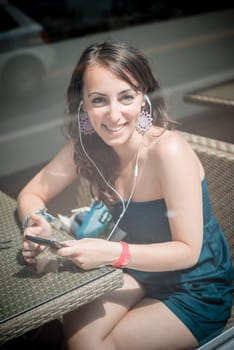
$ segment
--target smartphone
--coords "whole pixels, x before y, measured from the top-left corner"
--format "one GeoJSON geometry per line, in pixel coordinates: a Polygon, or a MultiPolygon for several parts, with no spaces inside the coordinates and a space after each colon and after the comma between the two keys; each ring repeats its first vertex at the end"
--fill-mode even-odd
{"type": "Polygon", "coordinates": [[[32,242],[44,245],[54,249],[59,249],[65,246],[62,242],[58,241],[55,239],[48,239],[37,236],[25,235],[25,238],[28,240],[32,241],[32,242]]]}

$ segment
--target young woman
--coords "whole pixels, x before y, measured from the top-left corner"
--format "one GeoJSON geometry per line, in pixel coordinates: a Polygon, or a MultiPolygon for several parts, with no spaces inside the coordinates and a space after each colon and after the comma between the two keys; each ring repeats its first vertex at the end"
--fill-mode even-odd
{"type": "MultiPolygon", "coordinates": [[[[69,141],[56,157],[33,178],[20,193],[18,199],[18,210],[22,221],[31,214],[23,234],[50,235],[50,226],[44,216],[34,214],[78,176],[83,176],[90,181],[92,195],[108,206],[116,223],[128,233],[123,243],[109,240],[87,238],[67,242],[65,247],[58,250],[57,254],[71,260],[80,267],[86,270],[106,265],[112,265],[124,269],[124,284],[121,288],[69,314],[64,317],[64,329],[68,349],[132,350],[162,349],[189,349],[204,343],[222,331],[229,317],[232,304],[232,288],[233,272],[228,246],[220,227],[212,214],[204,171],[201,163],[187,142],[174,130],[166,114],[165,104],[157,81],[149,67],[147,60],[138,50],[120,42],[106,41],[92,45],[85,50],[75,68],[68,90],[68,109],[72,117],[69,127],[69,141]],[[151,105],[152,96],[156,106],[151,105]]],[[[41,246],[25,240],[23,244],[23,255],[26,262],[34,264],[35,256],[42,250],[41,246]]]]}

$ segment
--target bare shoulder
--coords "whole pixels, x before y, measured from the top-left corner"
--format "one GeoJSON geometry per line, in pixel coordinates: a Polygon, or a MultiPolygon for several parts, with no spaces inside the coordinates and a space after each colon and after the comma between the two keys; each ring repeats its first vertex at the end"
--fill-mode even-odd
{"type": "Polygon", "coordinates": [[[73,176],[75,176],[76,170],[76,166],[74,160],[74,147],[72,143],[73,142],[67,142],[54,157],[47,165],[45,168],[47,172],[61,174],[61,173],[66,174],[70,173],[73,176]]]}
{"type": "Polygon", "coordinates": [[[150,162],[157,171],[157,173],[163,176],[166,174],[175,174],[175,172],[182,175],[185,172],[187,175],[187,172],[198,172],[200,174],[200,178],[203,178],[204,174],[204,170],[202,165],[198,157],[194,151],[191,146],[183,137],[179,132],[175,131],[163,131],[162,129],[160,134],[156,128],[155,131],[149,137],[149,152],[148,154],[150,162]]]}
{"type": "Polygon", "coordinates": [[[58,153],[58,157],[64,158],[69,161],[72,162],[73,162],[74,152],[74,146],[73,142],[70,141],[66,143],[63,147],[58,153]]]}
{"type": "Polygon", "coordinates": [[[161,132],[157,131],[154,133],[152,133],[150,145],[150,150],[152,155],[160,158],[163,157],[163,159],[166,155],[168,157],[173,156],[173,157],[187,154],[189,155],[193,154],[193,151],[191,147],[185,139],[178,133],[180,132],[165,130],[161,130],[161,132]]]}

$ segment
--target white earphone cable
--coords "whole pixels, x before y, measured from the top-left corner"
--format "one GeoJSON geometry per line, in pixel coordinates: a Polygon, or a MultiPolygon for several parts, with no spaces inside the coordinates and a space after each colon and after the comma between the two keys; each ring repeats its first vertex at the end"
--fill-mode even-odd
{"type": "Polygon", "coordinates": [[[89,155],[85,149],[82,138],[82,135],[80,125],[80,112],[83,102],[84,101],[81,101],[78,108],[78,116],[79,136],[82,149],[84,153],[87,158],[93,165],[100,176],[104,182],[119,198],[121,202],[122,206],[122,211],[119,217],[111,231],[107,236],[107,240],[110,240],[114,232],[120,221],[124,215],[129,205],[134,193],[136,186],[137,179],[138,173],[138,168],[139,156],[141,147],[141,143],[138,149],[136,160],[134,167],[134,180],[130,195],[128,199],[126,205],[123,198],[117,190],[111,185],[108,182],[105,178],[101,171],[94,161],[89,155]]]}
{"type": "Polygon", "coordinates": [[[81,102],[78,109],[78,116],[79,132],[79,136],[82,149],[85,155],[88,159],[93,165],[100,176],[105,183],[120,199],[124,207],[125,207],[124,201],[121,195],[117,192],[115,188],[111,186],[105,178],[98,166],[96,164],[86,151],[83,143],[81,130],[80,127],[80,121],[79,116],[81,107],[83,103],[82,100],[81,102]]]}

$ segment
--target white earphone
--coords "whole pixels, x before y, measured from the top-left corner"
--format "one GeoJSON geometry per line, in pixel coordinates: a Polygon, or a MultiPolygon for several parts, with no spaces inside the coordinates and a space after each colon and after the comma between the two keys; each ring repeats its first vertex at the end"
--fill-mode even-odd
{"type": "MultiPolygon", "coordinates": [[[[106,185],[108,187],[118,196],[121,202],[122,206],[122,211],[119,217],[111,231],[107,237],[107,240],[110,240],[114,232],[120,221],[124,215],[129,205],[135,190],[137,177],[138,175],[138,166],[140,150],[140,146],[138,149],[136,160],[134,167],[133,176],[134,180],[131,192],[128,199],[126,205],[123,198],[119,192],[112,186],[111,186],[105,178],[101,171],[94,161],[89,155],[85,149],[82,138],[82,135],[80,125],[80,111],[83,104],[83,103],[82,99],[81,101],[78,108],[78,113],[77,117],[78,117],[79,132],[79,136],[82,149],[84,153],[88,160],[92,163],[99,175],[102,179],[106,185]]],[[[146,98],[149,98],[146,96],[145,94],[146,98]]]]}

